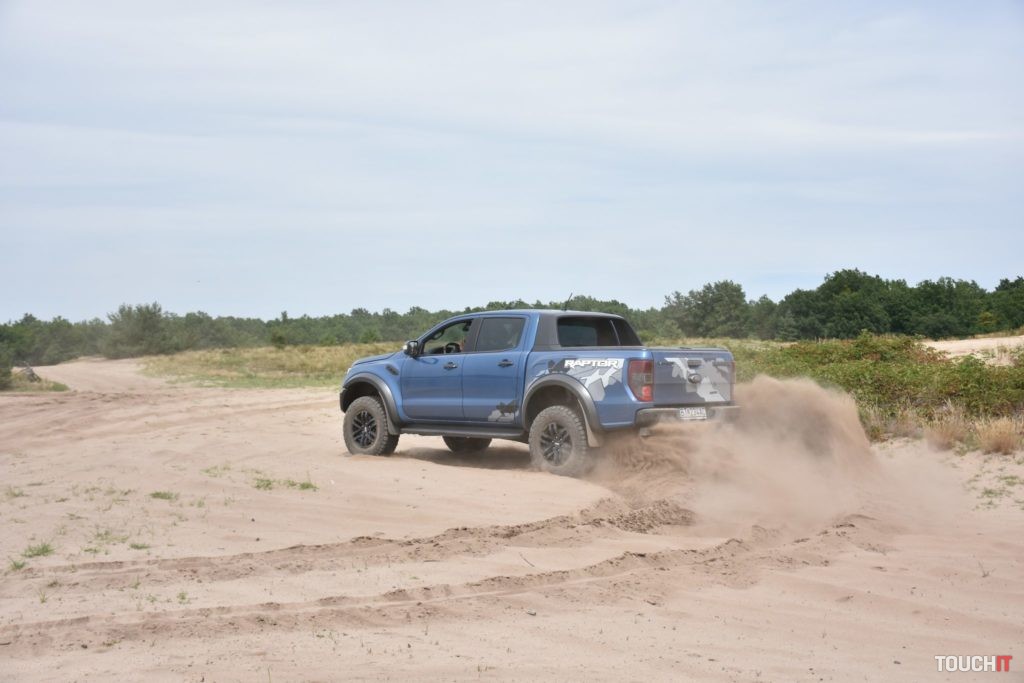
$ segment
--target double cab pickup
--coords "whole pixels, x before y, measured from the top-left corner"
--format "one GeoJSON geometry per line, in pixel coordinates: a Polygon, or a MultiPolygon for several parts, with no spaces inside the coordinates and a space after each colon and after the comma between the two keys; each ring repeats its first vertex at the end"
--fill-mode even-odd
{"type": "Polygon", "coordinates": [[[494,438],[527,442],[534,466],[553,473],[574,476],[585,472],[592,460],[590,450],[600,447],[611,433],[642,429],[662,420],[699,421],[722,418],[734,410],[735,363],[732,354],[724,348],[646,348],[626,319],[618,315],[562,310],[507,310],[463,314],[442,322],[395,353],[360,359],[347,371],[340,390],[345,445],[351,454],[385,455],[394,452],[402,433],[441,436],[452,452],[484,451],[494,438]]]}

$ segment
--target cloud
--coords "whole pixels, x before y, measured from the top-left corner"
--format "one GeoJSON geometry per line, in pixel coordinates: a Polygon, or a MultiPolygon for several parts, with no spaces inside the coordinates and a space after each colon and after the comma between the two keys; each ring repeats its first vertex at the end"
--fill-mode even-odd
{"type": "Polygon", "coordinates": [[[49,3],[11,2],[0,9],[0,202],[0,231],[14,246],[17,265],[2,276],[5,288],[33,274],[61,284],[69,271],[89,272],[72,307],[62,287],[4,302],[0,318],[26,311],[74,316],[99,314],[124,300],[159,298],[166,306],[240,314],[463,305],[499,298],[556,298],[571,289],[652,306],[667,292],[726,277],[746,283],[752,296],[814,285],[831,269],[853,266],[911,279],[947,274],[991,283],[1012,272],[1022,205],[1012,179],[1022,171],[1022,11],[1012,3],[965,8],[935,3],[888,5],[613,3],[49,3]],[[182,279],[211,281],[216,271],[253,298],[180,288],[182,279]],[[74,261],[90,251],[54,249],[72,236],[107,249],[89,265],[74,261]],[[167,265],[117,270],[110,263],[144,262],[156,252],[176,255],[167,265]],[[969,229],[975,240],[927,240],[927,236],[969,229]],[[62,254],[29,270],[25,256],[42,251],[62,254]],[[127,272],[152,286],[118,294],[127,272]],[[272,288],[259,279],[267,271],[279,278],[272,288]]]}

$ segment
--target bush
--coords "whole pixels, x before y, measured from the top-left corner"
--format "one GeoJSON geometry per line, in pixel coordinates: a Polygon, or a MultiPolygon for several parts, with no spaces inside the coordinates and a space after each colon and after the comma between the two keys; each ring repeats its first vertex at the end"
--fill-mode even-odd
{"type": "Polygon", "coordinates": [[[0,390],[4,390],[10,388],[13,380],[11,371],[12,367],[12,354],[10,350],[4,346],[0,346],[0,390]]]}
{"type": "Polygon", "coordinates": [[[968,417],[1009,416],[1024,409],[1024,366],[992,366],[972,357],[952,360],[909,337],[888,337],[863,334],[853,341],[801,342],[784,346],[722,343],[733,349],[737,360],[740,380],[752,379],[757,373],[780,377],[809,377],[824,384],[838,387],[852,394],[862,406],[871,406],[885,417],[894,418],[909,410],[930,422],[942,413],[950,403],[960,406],[968,417]]]}

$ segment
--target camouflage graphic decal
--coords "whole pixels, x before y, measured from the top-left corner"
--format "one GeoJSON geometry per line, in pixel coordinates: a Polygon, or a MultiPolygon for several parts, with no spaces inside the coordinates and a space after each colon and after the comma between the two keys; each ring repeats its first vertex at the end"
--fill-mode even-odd
{"type": "Polygon", "coordinates": [[[589,392],[595,401],[601,401],[606,397],[606,388],[622,381],[622,369],[624,365],[623,359],[600,359],[586,358],[584,359],[565,359],[549,364],[549,372],[567,374],[579,380],[589,392]]]}
{"type": "Polygon", "coordinates": [[[513,422],[517,409],[517,405],[514,401],[506,403],[499,403],[489,415],[487,419],[491,422],[513,422]]]}
{"type": "Polygon", "coordinates": [[[683,385],[686,393],[695,393],[707,402],[723,402],[730,401],[729,397],[723,395],[720,388],[727,388],[731,386],[731,380],[727,369],[716,367],[713,363],[705,362],[701,359],[702,364],[698,366],[700,370],[691,369],[688,363],[689,359],[682,357],[668,357],[663,360],[672,364],[672,377],[685,379],[683,385]]]}

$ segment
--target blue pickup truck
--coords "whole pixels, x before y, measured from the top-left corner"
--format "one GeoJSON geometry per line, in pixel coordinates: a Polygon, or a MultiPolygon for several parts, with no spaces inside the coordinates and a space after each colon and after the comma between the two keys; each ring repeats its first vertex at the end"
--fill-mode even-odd
{"type": "Polygon", "coordinates": [[[589,312],[554,310],[507,310],[463,314],[442,322],[396,353],[360,359],[347,371],[340,390],[345,445],[351,454],[385,455],[394,452],[402,433],[442,436],[447,446],[454,452],[482,451],[496,438],[528,442],[533,463],[540,469],[563,475],[581,475],[590,465],[589,449],[600,447],[610,432],[642,429],[662,420],[705,420],[721,418],[734,409],[735,363],[730,351],[720,348],[646,348],[630,325],[622,316],[589,312]]]}

